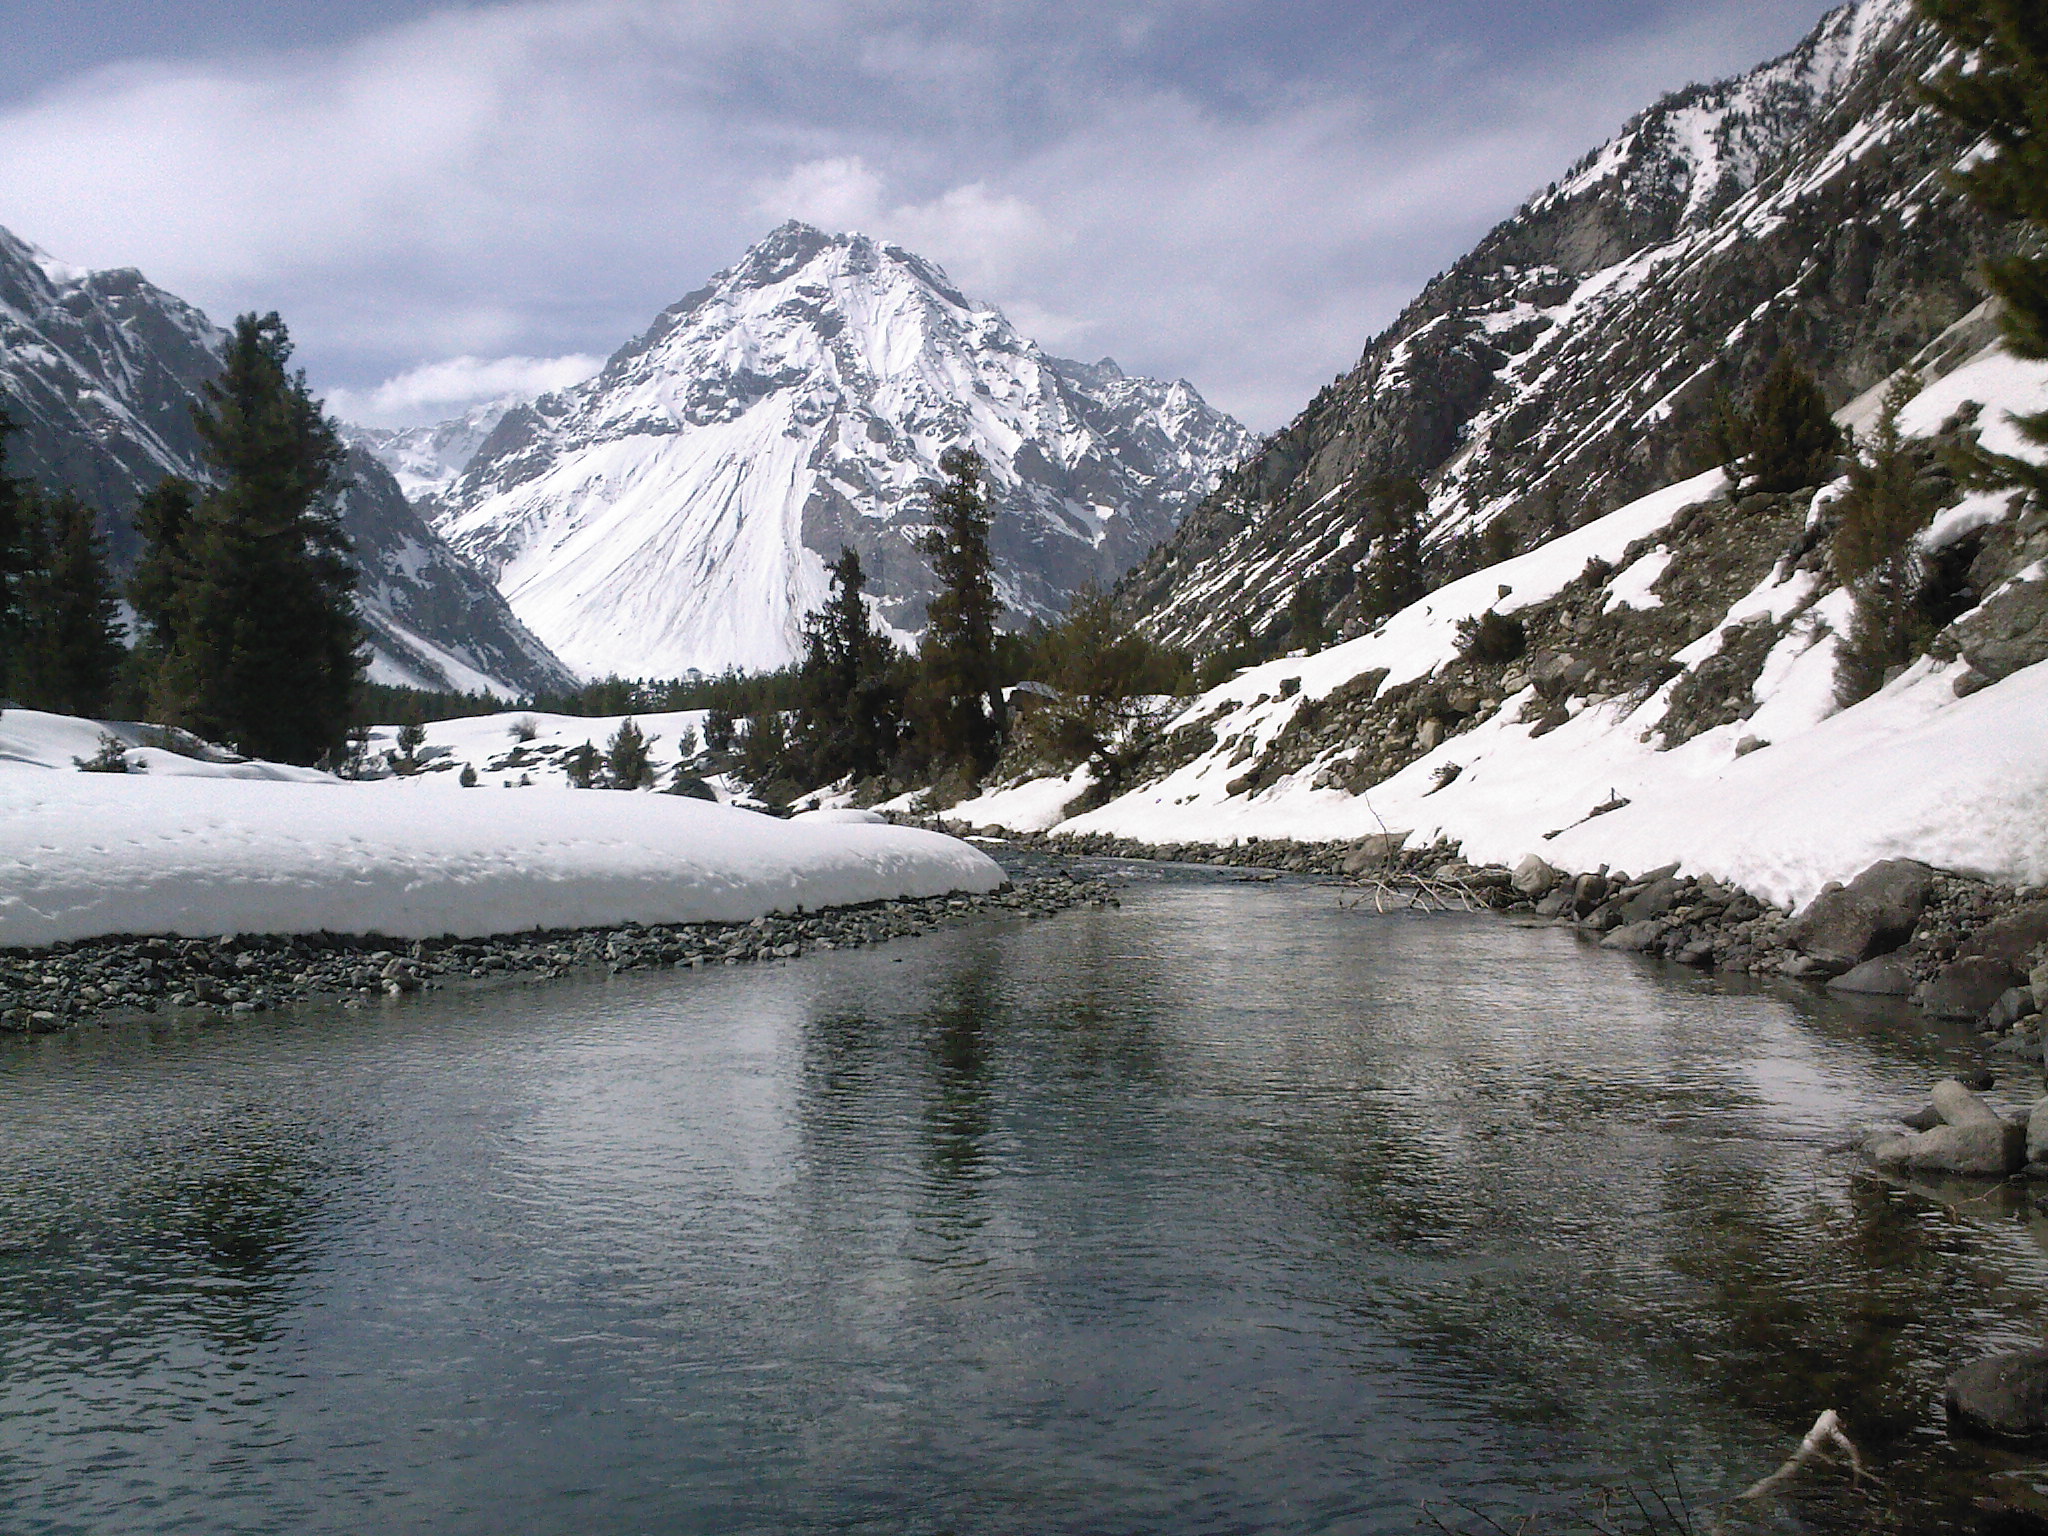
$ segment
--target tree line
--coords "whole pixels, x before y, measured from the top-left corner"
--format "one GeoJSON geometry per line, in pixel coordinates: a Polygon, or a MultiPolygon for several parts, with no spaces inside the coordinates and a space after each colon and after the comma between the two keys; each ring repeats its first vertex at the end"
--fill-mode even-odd
{"type": "Polygon", "coordinates": [[[240,316],[222,347],[220,375],[202,386],[192,412],[209,478],[205,484],[169,476],[142,496],[133,512],[142,552],[125,587],[116,586],[92,509],[73,493],[50,493],[5,473],[6,440],[16,425],[0,417],[0,689],[18,705],[89,717],[119,712],[177,726],[254,756],[302,764],[337,760],[344,753],[367,658],[355,604],[356,573],[338,513],[344,451],[336,430],[289,361],[293,349],[283,321],[275,314],[240,316]],[[124,595],[132,612],[133,644],[120,614],[124,595]]]}

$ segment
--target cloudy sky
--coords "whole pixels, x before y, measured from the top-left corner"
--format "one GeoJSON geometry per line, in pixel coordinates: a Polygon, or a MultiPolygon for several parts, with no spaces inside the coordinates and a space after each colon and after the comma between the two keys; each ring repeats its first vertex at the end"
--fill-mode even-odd
{"type": "Polygon", "coordinates": [[[786,216],[871,232],[923,252],[1053,350],[1189,380],[1260,430],[1286,421],[1436,269],[1663,90],[1737,71],[1793,44],[1828,7],[1824,0],[541,0],[467,4],[403,0],[0,0],[0,224],[77,266],[131,265],[222,319],[244,309],[280,309],[315,382],[343,415],[392,423],[436,419],[482,395],[572,380],[786,216]]]}

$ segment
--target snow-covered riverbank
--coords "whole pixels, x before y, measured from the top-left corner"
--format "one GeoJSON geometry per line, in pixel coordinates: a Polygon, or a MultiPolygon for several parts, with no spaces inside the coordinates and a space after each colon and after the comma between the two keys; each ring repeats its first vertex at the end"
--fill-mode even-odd
{"type": "Polygon", "coordinates": [[[487,787],[447,794],[408,793],[404,782],[354,783],[264,764],[211,764],[152,750],[147,773],[79,773],[70,759],[93,750],[94,724],[19,710],[0,715],[0,947],[34,946],[109,934],[376,933],[403,939],[646,923],[742,922],[773,912],[997,889],[1004,873],[972,845],[938,833],[890,826],[783,820],[683,796],[487,787]]]}

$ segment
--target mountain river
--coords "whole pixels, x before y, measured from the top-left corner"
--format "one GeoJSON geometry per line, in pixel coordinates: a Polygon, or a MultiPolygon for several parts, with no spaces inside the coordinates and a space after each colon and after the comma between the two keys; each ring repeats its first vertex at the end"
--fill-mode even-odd
{"type": "Polygon", "coordinates": [[[1938,1390],[1955,1364],[2042,1338],[2047,1226],[2020,1188],[1940,1189],[1883,1182],[1829,1147],[1866,1122],[1921,1104],[1931,1080],[1975,1051],[1902,1010],[1703,977],[1490,916],[1377,914],[1311,882],[1250,883],[1213,871],[1126,865],[1123,907],[963,927],[880,948],[691,973],[637,974],[200,1023],[133,1023],[0,1045],[0,1532],[247,1533],[1204,1533],[1482,1530],[1538,1512],[1547,1531],[1589,1512],[1632,1532],[1660,1494],[1698,1530],[1975,1529],[1971,1499],[2032,1496],[2035,1461],[1947,1441],[1938,1390]],[[1777,1466],[1822,1408],[1839,1408],[1878,1481],[1819,1467],[1759,1507],[1712,1508],[1777,1466]]]}

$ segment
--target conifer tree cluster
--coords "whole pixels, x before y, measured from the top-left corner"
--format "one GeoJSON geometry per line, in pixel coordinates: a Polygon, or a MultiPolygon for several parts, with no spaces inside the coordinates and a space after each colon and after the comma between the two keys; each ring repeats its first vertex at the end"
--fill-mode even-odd
{"type": "MultiPolygon", "coordinates": [[[[2048,361],[2048,9],[2037,0],[1921,0],[1921,11],[1964,56],[1925,89],[1930,102],[1953,119],[1983,137],[1993,152],[1973,158],[1954,178],[1970,198],[1988,213],[2018,222],[2025,235],[2022,249],[1986,263],[1984,279],[2001,302],[2001,327],[2006,346],[2016,357],[2048,361]]],[[[1980,484],[2024,486],[2040,497],[2048,497],[2048,466],[1979,450],[1969,465],[1980,484]]],[[[2023,438],[2048,449],[2048,410],[2015,417],[2023,438]]]]}
{"type": "Polygon", "coordinates": [[[796,737],[791,749],[809,781],[821,784],[880,775],[889,771],[902,743],[907,678],[904,658],[890,639],[875,629],[864,595],[866,580],[857,552],[847,547],[830,567],[830,597],[804,624],[796,737]]]}
{"type": "Polygon", "coordinates": [[[27,707],[89,717],[103,717],[112,710],[126,655],[105,544],[91,508],[73,494],[46,495],[30,482],[5,475],[7,438],[16,428],[0,413],[0,695],[27,707]]]}
{"type": "Polygon", "coordinates": [[[1713,432],[1718,456],[1730,466],[1743,490],[1765,493],[1787,493],[1821,485],[1834,478],[1843,440],[1816,379],[1790,352],[1780,354],[1744,408],[1735,406],[1725,398],[1717,402],[1713,432]]]}

